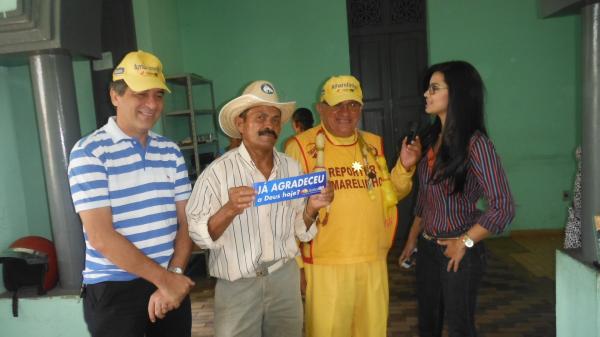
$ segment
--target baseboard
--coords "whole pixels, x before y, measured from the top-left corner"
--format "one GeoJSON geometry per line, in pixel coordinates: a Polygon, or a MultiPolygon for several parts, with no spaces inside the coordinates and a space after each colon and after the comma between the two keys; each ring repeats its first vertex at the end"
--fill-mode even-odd
{"type": "Polygon", "coordinates": [[[555,236],[564,236],[564,229],[536,229],[532,230],[512,230],[509,235],[511,237],[532,237],[555,236]]]}

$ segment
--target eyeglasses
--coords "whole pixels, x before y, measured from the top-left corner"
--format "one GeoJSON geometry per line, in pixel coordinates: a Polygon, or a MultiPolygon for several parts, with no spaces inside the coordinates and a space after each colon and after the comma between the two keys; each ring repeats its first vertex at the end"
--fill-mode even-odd
{"type": "Polygon", "coordinates": [[[430,95],[434,95],[440,90],[444,89],[448,89],[447,85],[446,87],[440,86],[436,84],[430,84],[427,89],[427,90],[430,95]]]}
{"type": "Polygon", "coordinates": [[[356,112],[360,110],[362,106],[359,102],[354,101],[350,101],[348,102],[342,102],[330,107],[333,111],[337,112],[342,110],[345,108],[352,112],[356,112]]]}

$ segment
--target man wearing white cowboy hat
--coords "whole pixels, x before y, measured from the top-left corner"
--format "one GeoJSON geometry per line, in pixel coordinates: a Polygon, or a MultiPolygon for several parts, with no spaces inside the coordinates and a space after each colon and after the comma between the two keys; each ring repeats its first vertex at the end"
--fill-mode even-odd
{"type": "Polygon", "coordinates": [[[191,336],[191,307],[188,294],[194,284],[190,279],[182,274],[190,255],[192,244],[188,234],[185,207],[191,189],[183,156],[175,143],[150,131],[163,111],[163,95],[168,92],[160,60],[150,53],[136,51],[127,54],[113,72],[110,88],[110,97],[116,111],[116,117],[110,117],[106,125],[80,140],[71,151],[68,172],[73,203],[82,220],[86,246],[86,261],[83,273],[84,293],[84,316],[91,336],[191,336]]]}
{"type": "Polygon", "coordinates": [[[221,110],[219,116],[220,126],[226,135],[243,140],[238,148],[229,151],[209,165],[199,177],[186,210],[192,238],[200,247],[210,249],[209,268],[210,274],[218,279],[215,291],[215,333],[217,337],[228,336],[302,336],[303,309],[301,300],[298,267],[294,258],[299,254],[295,237],[302,241],[310,241],[316,233],[314,222],[319,209],[328,205],[333,198],[333,191],[329,186],[307,200],[297,199],[253,207],[256,191],[251,187],[254,183],[295,176],[303,174],[297,161],[275,150],[274,146],[284,123],[290,118],[296,102],[280,102],[276,91],[272,84],[266,81],[255,81],[246,88],[242,95],[227,103],[221,110]]]}

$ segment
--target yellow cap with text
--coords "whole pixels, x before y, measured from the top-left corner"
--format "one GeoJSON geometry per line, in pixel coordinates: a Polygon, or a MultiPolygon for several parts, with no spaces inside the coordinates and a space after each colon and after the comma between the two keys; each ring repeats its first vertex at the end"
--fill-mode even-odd
{"type": "Polygon", "coordinates": [[[128,53],[114,70],[112,78],[113,81],[124,80],[130,89],[136,92],[146,91],[152,89],[163,89],[170,93],[170,91],[166,84],[161,61],[155,55],[140,50],[128,53]]]}
{"type": "Polygon", "coordinates": [[[358,102],[362,105],[363,103],[363,95],[360,83],[354,76],[348,75],[341,75],[339,76],[333,76],[328,79],[323,86],[321,93],[320,100],[322,102],[326,102],[328,105],[333,106],[347,100],[352,100],[358,102]]]}

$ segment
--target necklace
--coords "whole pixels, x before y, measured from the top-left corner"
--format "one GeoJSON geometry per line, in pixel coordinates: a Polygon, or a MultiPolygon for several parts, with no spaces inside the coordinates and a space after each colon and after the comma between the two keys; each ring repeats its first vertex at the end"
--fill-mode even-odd
{"type": "MultiPolygon", "coordinates": [[[[384,208],[386,218],[390,217],[393,213],[398,202],[397,193],[390,179],[389,173],[385,157],[376,153],[374,149],[370,148],[364,139],[360,131],[357,130],[357,142],[361,152],[363,164],[355,160],[352,165],[353,169],[357,172],[363,169],[368,178],[367,181],[367,188],[370,200],[375,200],[373,181],[376,177],[375,172],[368,170],[368,154],[370,153],[375,159],[375,163],[381,175],[382,181],[381,188],[382,186],[384,208]]],[[[315,141],[315,145],[317,150],[316,163],[313,171],[327,171],[324,162],[325,133],[322,127],[317,133],[315,141]]],[[[323,226],[327,224],[330,206],[327,206],[323,220],[320,221],[323,226]]]]}
{"type": "MultiPolygon", "coordinates": [[[[376,174],[368,169],[369,165],[368,164],[368,155],[371,149],[374,159],[376,157],[376,153],[370,148],[364,140],[360,132],[361,131],[357,131],[358,143],[359,147],[360,147],[364,165],[365,169],[364,170],[368,178],[367,181],[367,188],[370,200],[375,200],[375,196],[373,190],[373,181],[376,177],[376,174]]],[[[376,161],[376,163],[380,171],[382,171],[382,169],[376,161]]]]}
{"type": "MultiPolygon", "coordinates": [[[[322,128],[317,133],[315,142],[315,146],[317,151],[316,166],[314,167],[314,171],[320,171],[325,170],[324,161],[324,149],[326,137],[322,128]]],[[[360,161],[356,159],[356,155],[357,149],[356,145],[353,145],[354,151],[353,156],[349,151],[348,155],[353,159],[351,166],[354,171],[358,173],[367,167],[367,161],[362,150],[361,153],[363,153],[363,162],[365,163],[364,167],[360,161]]],[[[368,176],[373,175],[370,171],[369,173],[365,172],[368,176]]],[[[358,143],[358,138],[355,142],[358,143]]]]}
{"type": "MultiPolygon", "coordinates": [[[[382,176],[382,182],[381,187],[383,192],[382,197],[384,206],[385,216],[388,219],[396,209],[396,205],[399,201],[397,195],[398,195],[395,188],[391,182],[386,160],[383,154],[378,156],[374,149],[368,147],[359,131],[359,143],[361,143],[361,149],[363,153],[363,157],[366,163],[368,150],[370,150],[373,157],[375,158],[375,162],[382,176]]],[[[373,174],[373,179],[370,174],[369,177],[368,182],[370,182],[372,187],[372,181],[375,177],[375,173],[369,172],[373,174]]],[[[368,192],[372,200],[374,199],[372,188],[368,192]]]]}
{"type": "MultiPolygon", "coordinates": [[[[324,164],[324,155],[325,135],[322,127],[317,133],[315,141],[315,145],[317,149],[316,165],[314,169],[315,172],[322,171],[326,171],[324,164]]],[[[317,221],[321,223],[324,227],[328,221],[328,217],[330,209],[330,204],[326,208],[325,214],[322,220],[320,216],[320,212],[319,212],[317,221]]]]}
{"type": "MultiPolygon", "coordinates": [[[[366,169],[368,168],[366,161],[365,164],[365,166],[359,161],[356,159],[357,149],[356,143],[358,143],[358,138],[356,142],[353,146],[352,146],[354,150],[354,154],[350,156],[354,159],[353,160],[351,166],[355,173],[360,173],[363,169],[364,168],[366,173],[366,169]]],[[[363,157],[363,161],[364,163],[364,159],[363,157]]]]}

